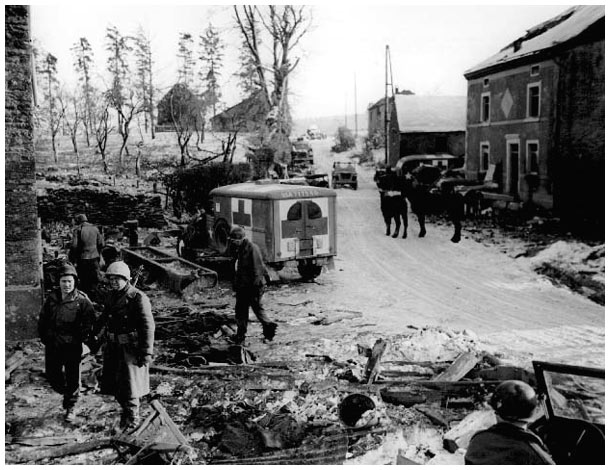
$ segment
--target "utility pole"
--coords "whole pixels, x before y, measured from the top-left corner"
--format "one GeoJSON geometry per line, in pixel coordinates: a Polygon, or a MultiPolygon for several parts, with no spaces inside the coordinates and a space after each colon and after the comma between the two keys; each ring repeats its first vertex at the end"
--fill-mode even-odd
{"type": "Polygon", "coordinates": [[[384,110],[385,154],[385,161],[386,167],[389,163],[389,112],[389,105],[388,86],[390,86],[390,92],[394,98],[394,90],[390,54],[389,45],[386,45],[385,75],[385,99],[384,110]]]}
{"type": "Polygon", "coordinates": [[[357,140],[358,136],[358,127],[357,108],[357,95],[356,80],[356,76],[354,72],[354,110],[355,130],[355,137],[357,140]]]}

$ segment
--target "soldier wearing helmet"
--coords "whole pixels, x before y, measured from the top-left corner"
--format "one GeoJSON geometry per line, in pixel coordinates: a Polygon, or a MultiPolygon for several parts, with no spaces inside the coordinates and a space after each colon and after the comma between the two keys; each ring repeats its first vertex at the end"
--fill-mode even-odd
{"type": "Polygon", "coordinates": [[[247,239],[245,231],[241,226],[234,226],[231,230],[229,236],[231,247],[236,259],[236,266],[233,287],[236,295],[235,314],[237,325],[237,333],[233,339],[237,345],[244,343],[248,325],[250,306],[262,325],[264,338],[271,341],[276,334],[277,324],[271,321],[266,314],[262,301],[265,284],[265,265],[259,247],[247,239]]]}
{"type": "Polygon", "coordinates": [[[120,425],[121,430],[134,430],[139,424],[140,419],[139,412],[140,398],[150,393],[149,374],[149,366],[152,360],[155,326],[149,298],[142,292],[130,284],[131,273],[128,265],[121,261],[116,261],[109,265],[105,273],[110,286],[110,291],[104,302],[104,310],[100,320],[107,333],[107,341],[103,355],[103,366],[101,386],[101,393],[114,395],[122,409],[120,425]]]}
{"type": "Polygon", "coordinates": [[[528,430],[528,425],[537,419],[539,410],[538,398],[534,389],[526,383],[518,380],[507,380],[498,385],[491,399],[491,404],[496,413],[497,424],[474,435],[469,444],[465,459],[465,464],[486,465],[506,465],[510,464],[525,465],[550,465],[554,464],[553,460],[540,437],[528,430]]]}
{"type": "Polygon", "coordinates": [[[59,285],[46,299],[40,313],[38,324],[38,330],[41,341],[45,346],[45,374],[53,389],[57,392],[63,394],[63,407],[65,411],[65,420],[72,423],[76,418],[76,405],[79,397],[81,376],[80,371],[80,365],[82,353],[82,343],[86,341],[91,332],[95,317],[94,307],[87,295],[76,288],[78,279],[77,272],[73,265],[67,264],[60,268],[58,275],[59,285]]]}
{"type": "Polygon", "coordinates": [[[72,244],[70,252],[70,260],[76,265],[81,284],[81,288],[96,301],[96,292],[100,277],[100,254],[104,244],[103,238],[97,227],[88,222],[86,214],[79,214],[74,218],[77,226],[73,231],[72,244]]]}

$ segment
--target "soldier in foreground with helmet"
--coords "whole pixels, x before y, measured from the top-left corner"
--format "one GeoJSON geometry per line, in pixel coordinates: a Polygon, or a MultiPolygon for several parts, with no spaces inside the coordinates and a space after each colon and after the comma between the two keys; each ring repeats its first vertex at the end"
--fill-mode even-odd
{"type": "Polygon", "coordinates": [[[39,336],[45,347],[45,371],[46,377],[55,391],[63,394],[63,406],[65,410],[65,420],[72,423],[76,418],[76,406],[80,392],[81,376],[80,365],[83,348],[82,343],[87,340],[95,320],[95,314],[93,305],[87,295],[76,288],[78,278],[76,270],[71,264],[66,264],[59,271],[59,287],[50,294],[45,301],[39,316],[38,327],[39,336]]]}
{"type": "Polygon", "coordinates": [[[104,310],[101,316],[101,328],[105,327],[107,339],[103,355],[103,367],[101,385],[101,393],[115,396],[122,409],[120,427],[122,431],[129,432],[137,428],[140,421],[139,410],[140,398],[150,393],[149,374],[149,366],[152,360],[155,326],[149,298],[130,284],[131,274],[128,265],[121,261],[116,261],[108,266],[106,274],[111,288],[104,302],[104,310]]]}
{"type": "Polygon", "coordinates": [[[507,380],[498,385],[491,400],[491,404],[495,411],[498,423],[491,427],[475,434],[470,441],[465,458],[465,463],[473,465],[554,465],[553,460],[541,439],[528,429],[528,425],[537,419],[538,398],[534,389],[524,382],[516,380],[507,380]]]}
{"type": "Polygon", "coordinates": [[[235,315],[237,326],[237,333],[233,339],[236,344],[244,344],[248,323],[250,306],[262,325],[264,338],[271,341],[276,334],[277,324],[268,319],[262,301],[265,283],[265,265],[259,247],[246,238],[245,230],[239,226],[235,226],[230,230],[229,239],[236,256],[236,267],[233,287],[236,294],[235,315]]]}

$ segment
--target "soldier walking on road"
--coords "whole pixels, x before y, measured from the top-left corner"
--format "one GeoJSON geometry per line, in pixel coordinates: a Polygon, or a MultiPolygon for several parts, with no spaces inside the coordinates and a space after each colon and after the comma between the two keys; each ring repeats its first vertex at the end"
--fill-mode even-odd
{"type": "Polygon", "coordinates": [[[82,290],[92,297],[97,295],[96,291],[100,277],[100,254],[104,244],[103,238],[97,227],[89,223],[85,214],[78,214],[75,219],[78,226],[73,232],[72,245],[70,253],[70,260],[76,264],[82,290]]]}
{"type": "Polygon", "coordinates": [[[237,226],[232,228],[229,235],[231,245],[236,254],[236,267],[233,287],[236,294],[235,315],[237,326],[237,333],[234,338],[235,344],[243,344],[247,331],[250,306],[262,325],[264,338],[271,341],[276,334],[277,324],[268,319],[262,301],[265,284],[265,265],[259,247],[246,238],[245,230],[241,227],[237,226]]]}
{"type": "Polygon", "coordinates": [[[103,326],[107,331],[107,341],[103,355],[103,368],[101,386],[101,393],[115,396],[122,409],[120,428],[128,432],[136,429],[140,421],[139,410],[140,398],[150,393],[149,367],[152,360],[155,326],[149,298],[129,283],[131,274],[128,266],[123,261],[117,261],[108,266],[106,273],[111,289],[104,303],[104,311],[101,317],[103,326]]]}
{"type": "Polygon", "coordinates": [[[95,314],[93,306],[87,295],[76,288],[76,284],[78,279],[76,269],[71,264],[67,264],[59,270],[59,287],[48,296],[43,306],[39,317],[38,326],[39,336],[45,347],[45,371],[46,377],[55,391],[63,394],[63,406],[65,410],[65,420],[72,423],[76,417],[76,404],[80,395],[81,375],[80,367],[82,352],[82,343],[89,338],[95,318],[95,314]]]}

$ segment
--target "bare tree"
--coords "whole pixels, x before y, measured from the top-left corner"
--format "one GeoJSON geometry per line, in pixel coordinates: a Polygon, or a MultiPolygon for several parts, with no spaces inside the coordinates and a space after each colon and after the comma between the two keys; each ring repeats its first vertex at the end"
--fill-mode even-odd
{"type": "Polygon", "coordinates": [[[63,118],[67,127],[73,147],[73,150],[76,158],[77,172],[78,176],[80,176],[80,157],[77,140],[78,132],[81,123],[84,125],[84,118],[83,120],[84,113],[80,111],[79,106],[78,99],[76,94],[73,94],[65,98],[60,95],[58,100],[63,111],[63,118]]]}
{"type": "Polygon", "coordinates": [[[135,45],[136,63],[138,79],[138,85],[143,96],[144,106],[145,129],[148,133],[148,126],[150,122],[151,139],[155,139],[154,118],[154,90],[153,86],[152,57],[152,51],[150,38],[146,35],[140,26],[135,38],[135,45]]]}
{"type": "Polygon", "coordinates": [[[94,110],[94,127],[96,140],[96,144],[101,156],[104,172],[108,173],[107,155],[106,153],[108,138],[114,128],[110,123],[110,115],[109,110],[111,106],[108,100],[102,97],[94,110]]]}
{"type": "Polygon", "coordinates": [[[123,163],[122,155],[124,150],[127,156],[129,156],[129,152],[127,147],[127,143],[129,138],[131,122],[135,117],[145,109],[142,98],[132,89],[129,89],[127,97],[123,96],[120,103],[119,103],[117,95],[111,90],[107,92],[107,97],[108,101],[115,110],[119,116],[118,123],[118,132],[122,139],[121,146],[119,150],[119,166],[123,163]]]}
{"type": "Polygon", "coordinates": [[[74,67],[82,86],[82,94],[84,101],[84,108],[83,121],[87,146],[90,146],[90,141],[89,132],[93,132],[92,113],[92,99],[91,70],[93,59],[93,52],[90,44],[86,37],[81,37],[73,46],[71,49],[74,55],[74,67]]]}
{"type": "Polygon", "coordinates": [[[57,78],[57,58],[48,52],[44,57],[38,68],[38,72],[44,76],[44,96],[47,109],[48,125],[51,138],[54,161],[56,164],[58,162],[56,138],[62,125],[62,120],[64,109],[58,104],[59,84],[57,78]]]}
{"type": "Polygon", "coordinates": [[[183,83],[189,87],[191,87],[193,82],[195,62],[193,55],[193,45],[194,43],[192,35],[188,33],[180,33],[179,40],[177,57],[180,63],[180,67],[178,73],[178,82],[183,83]]]}
{"type": "Polygon", "coordinates": [[[285,5],[270,5],[263,11],[256,6],[248,5],[234,6],[235,19],[252,58],[259,84],[271,110],[266,123],[268,134],[265,139],[278,153],[289,154],[290,114],[287,98],[288,92],[289,77],[299,63],[299,58],[295,58],[295,48],[302,37],[309,29],[311,25],[311,16],[305,6],[285,5]],[[271,58],[271,63],[266,63],[261,53],[262,45],[272,51],[271,58]],[[265,37],[260,36],[259,29],[266,31],[265,37]]]}
{"type": "Polygon", "coordinates": [[[199,58],[204,64],[200,72],[200,80],[204,87],[203,97],[205,102],[212,110],[212,116],[216,115],[216,111],[217,107],[220,103],[221,93],[219,82],[222,64],[224,45],[217,30],[210,23],[203,35],[200,35],[200,39],[201,53],[199,58]]]}
{"type": "Polygon", "coordinates": [[[115,26],[109,26],[106,31],[106,49],[109,54],[107,61],[107,67],[112,77],[112,84],[107,93],[108,101],[117,113],[117,125],[118,131],[122,138],[122,143],[118,157],[120,166],[123,162],[123,150],[128,156],[127,142],[129,134],[129,126],[136,110],[141,108],[135,106],[133,97],[134,93],[129,84],[129,74],[128,55],[132,50],[130,38],[121,34],[115,26]],[[128,122],[124,122],[126,118],[130,118],[128,122]]]}

